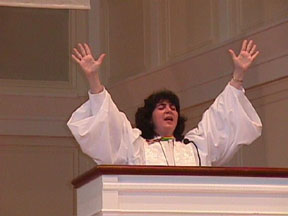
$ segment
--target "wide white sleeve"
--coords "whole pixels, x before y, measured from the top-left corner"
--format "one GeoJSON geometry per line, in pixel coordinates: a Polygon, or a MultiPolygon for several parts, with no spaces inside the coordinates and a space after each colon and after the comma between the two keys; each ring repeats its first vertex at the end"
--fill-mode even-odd
{"type": "Polygon", "coordinates": [[[261,135],[262,125],[261,121],[255,110],[245,95],[244,90],[239,90],[228,84],[224,90],[216,99],[209,109],[204,113],[201,121],[198,125],[198,127],[188,132],[185,136],[187,138],[194,141],[198,147],[202,163],[205,166],[216,165],[221,165],[230,160],[241,145],[251,143],[261,135]]]}
{"type": "Polygon", "coordinates": [[[98,94],[89,94],[89,100],[86,102],[73,113],[67,124],[75,138],[80,145],[82,151],[94,159],[97,164],[128,164],[128,148],[140,135],[140,131],[137,129],[132,129],[131,125],[124,113],[120,112],[112,100],[110,94],[105,90],[98,94]]]}

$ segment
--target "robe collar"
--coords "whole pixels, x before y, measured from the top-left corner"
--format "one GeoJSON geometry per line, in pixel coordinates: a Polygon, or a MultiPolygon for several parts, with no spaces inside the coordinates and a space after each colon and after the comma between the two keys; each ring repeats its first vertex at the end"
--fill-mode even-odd
{"type": "Polygon", "coordinates": [[[146,140],[148,144],[152,144],[163,141],[168,141],[172,140],[175,141],[175,137],[173,136],[163,137],[159,136],[155,136],[153,139],[149,139],[148,141],[148,139],[146,140]]]}

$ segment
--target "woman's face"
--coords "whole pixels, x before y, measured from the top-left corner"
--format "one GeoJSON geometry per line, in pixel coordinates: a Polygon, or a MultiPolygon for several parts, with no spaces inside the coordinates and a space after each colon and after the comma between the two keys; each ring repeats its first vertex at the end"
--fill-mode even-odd
{"type": "Polygon", "coordinates": [[[178,113],[175,106],[168,101],[167,100],[163,100],[158,103],[157,104],[152,114],[152,120],[154,127],[154,131],[160,136],[173,136],[175,128],[176,128],[178,120],[178,113]]]}

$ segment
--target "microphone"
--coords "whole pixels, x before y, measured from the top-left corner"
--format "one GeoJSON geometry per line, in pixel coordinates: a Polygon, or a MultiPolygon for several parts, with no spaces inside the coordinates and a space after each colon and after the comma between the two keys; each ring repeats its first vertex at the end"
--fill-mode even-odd
{"type": "Polygon", "coordinates": [[[184,138],[183,141],[184,144],[188,144],[192,142],[193,144],[193,141],[188,140],[190,139],[184,138]]]}
{"type": "Polygon", "coordinates": [[[201,158],[200,157],[198,148],[194,141],[187,139],[189,138],[185,138],[184,137],[183,142],[185,145],[191,143],[193,143],[194,147],[195,146],[197,153],[198,158],[199,166],[201,166],[201,158]]]}

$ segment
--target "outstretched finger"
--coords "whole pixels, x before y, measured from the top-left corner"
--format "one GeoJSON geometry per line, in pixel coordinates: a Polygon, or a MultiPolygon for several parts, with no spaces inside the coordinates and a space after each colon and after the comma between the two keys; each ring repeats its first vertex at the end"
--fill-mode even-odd
{"type": "Polygon", "coordinates": [[[247,44],[247,40],[244,40],[242,44],[242,46],[241,51],[245,51],[246,49],[247,44]]]}
{"type": "Polygon", "coordinates": [[[98,59],[99,64],[103,64],[102,63],[106,55],[104,52],[103,55],[102,53],[98,59]]]}
{"type": "Polygon", "coordinates": [[[247,46],[247,47],[246,51],[249,52],[250,52],[253,42],[254,41],[250,40],[247,46]]]}
{"type": "Polygon", "coordinates": [[[93,56],[92,55],[91,50],[87,43],[84,43],[85,52],[89,55],[93,56]]]}
{"type": "Polygon", "coordinates": [[[258,50],[256,53],[252,55],[252,60],[253,60],[258,56],[259,52],[258,50]]]}
{"type": "Polygon", "coordinates": [[[81,61],[73,54],[72,53],[72,57],[74,60],[75,61],[80,64],[81,61]]]}
{"type": "Polygon", "coordinates": [[[233,59],[236,58],[237,58],[235,52],[231,49],[228,50],[231,55],[233,59]]]}
{"type": "Polygon", "coordinates": [[[83,55],[81,56],[86,56],[87,54],[82,44],[80,42],[78,45],[81,53],[83,55]]]}
{"type": "Polygon", "coordinates": [[[254,53],[256,49],[256,46],[255,43],[249,53],[252,54],[254,53]]]}
{"type": "Polygon", "coordinates": [[[83,57],[82,56],[76,48],[73,48],[73,50],[77,57],[81,60],[83,57]]]}

